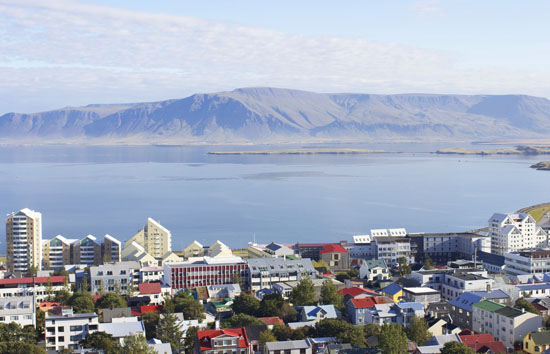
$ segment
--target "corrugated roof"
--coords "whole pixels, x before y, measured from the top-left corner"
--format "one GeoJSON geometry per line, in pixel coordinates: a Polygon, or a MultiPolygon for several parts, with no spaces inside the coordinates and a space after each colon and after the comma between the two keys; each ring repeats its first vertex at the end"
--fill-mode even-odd
{"type": "MultiPolygon", "coordinates": [[[[33,278],[31,277],[27,277],[23,278],[10,278],[0,279],[0,285],[21,284],[33,284],[33,278]]],[[[60,283],[64,281],[65,280],[65,276],[51,276],[49,277],[35,277],[34,279],[34,283],[39,284],[44,284],[48,282],[49,279],[52,283],[60,283]]]]}
{"type": "Polygon", "coordinates": [[[161,292],[161,284],[159,283],[143,282],[145,283],[140,283],[138,286],[139,293],[142,294],[160,294],[161,292]]]}
{"type": "Polygon", "coordinates": [[[212,350],[211,340],[220,336],[225,335],[233,336],[238,338],[238,348],[247,348],[249,345],[248,339],[244,328],[239,328],[237,329],[229,329],[209,330],[197,331],[197,335],[199,342],[201,351],[204,350],[212,350]]]}
{"type": "Polygon", "coordinates": [[[542,331],[538,332],[531,332],[530,335],[536,345],[550,345],[550,331],[542,331]]]}
{"type": "Polygon", "coordinates": [[[502,308],[507,307],[489,300],[484,300],[479,302],[472,305],[473,306],[477,307],[486,311],[493,312],[494,312],[502,308]]]}
{"type": "Polygon", "coordinates": [[[340,245],[338,244],[330,244],[323,246],[323,248],[320,252],[321,254],[328,253],[348,253],[346,249],[340,245]]]}
{"type": "Polygon", "coordinates": [[[398,292],[403,290],[403,287],[396,283],[393,283],[382,289],[382,291],[388,294],[393,295],[397,294],[398,292]]]}

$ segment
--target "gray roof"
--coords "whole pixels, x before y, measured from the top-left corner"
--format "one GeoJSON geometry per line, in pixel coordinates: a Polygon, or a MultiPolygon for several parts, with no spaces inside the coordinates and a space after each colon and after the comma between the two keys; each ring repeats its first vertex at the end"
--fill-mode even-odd
{"type": "Polygon", "coordinates": [[[302,349],[309,348],[310,346],[309,342],[305,340],[296,340],[292,341],[284,341],[272,342],[268,342],[265,344],[265,348],[269,351],[279,350],[283,350],[302,349]]]}
{"type": "Polygon", "coordinates": [[[142,332],[144,333],[145,329],[142,321],[137,321],[133,322],[126,322],[104,323],[100,323],[98,326],[98,331],[103,331],[111,335],[116,338],[119,338],[142,332]]]}
{"type": "Polygon", "coordinates": [[[97,317],[99,316],[95,313],[78,313],[80,314],[60,315],[56,315],[48,316],[47,315],[46,320],[69,320],[77,318],[92,318],[97,317]]]}
{"type": "Polygon", "coordinates": [[[295,260],[285,260],[281,258],[272,258],[268,257],[266,258],[254,258],[248,259],[248,263],[251,273],[253,274],[267,271],[271,274],[281,273],[298,272],[302,273],[307,272],[317,273],[310,259],[307,258],[295,260]]]}

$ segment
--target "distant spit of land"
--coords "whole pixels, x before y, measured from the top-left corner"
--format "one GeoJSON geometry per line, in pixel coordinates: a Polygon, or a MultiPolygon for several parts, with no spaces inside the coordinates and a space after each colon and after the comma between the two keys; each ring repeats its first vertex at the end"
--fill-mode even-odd
{"type": "Polygon", "coordinates": [[[388,152],[383,150],[362,149],[341,148],[343,149],[300,149],[268,150],[234,151],[223,151],[209,152],[209,154],[214,155],[290,155],[313,154],[360,154],[379,153],[383,153],[388,152]]]}
{"type": "Polygon", "coordinates": [[[550,169],[550,161],[543,161],[536,164],[530,166],[530,167],[538,170],[542,170],[549,171],[550,169]]]}
{"type": "Polygon", "coordinates": [[[514,148],[500,149],[485,149],[479,150],[475,149],[455,148],[451,148],[441,149],[436,151],[437,154],[448,154],[471,155],[535,155],[550,154],[550,148],[546,147],[538,146],[523,146],[521,145],[514,148]]]}

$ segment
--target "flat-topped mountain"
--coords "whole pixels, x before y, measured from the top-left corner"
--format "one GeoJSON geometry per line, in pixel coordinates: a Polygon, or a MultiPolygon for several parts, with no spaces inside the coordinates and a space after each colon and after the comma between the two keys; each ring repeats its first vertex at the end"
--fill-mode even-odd
{"type": "Polygon", "coordinates": [[[245,88],[227,92],[208,94],[196,94],[186,98],[147,103],[92,105],[81,107],[69,107],[51,111],[29,114],[9,113],[0,117],[0,140],[8,142],[24,141],[45,142],[123,142],[143,144],[209,142],[213,143],[327,140],[344,141],[402,139],[443,139],[458,140],[542,138],[550,134],[550,103],[548,99],[522,95],[453,95],[419,94],[380,95],[362,94],[328,94],[276,88],[245,88]]]}

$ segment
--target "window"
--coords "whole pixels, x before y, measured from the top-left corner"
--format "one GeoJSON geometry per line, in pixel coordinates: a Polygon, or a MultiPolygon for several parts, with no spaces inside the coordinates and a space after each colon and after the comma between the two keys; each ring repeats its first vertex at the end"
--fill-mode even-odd
{"type": "Polygon", "coordinates": [[[70,341],[77,342],[75,341],[80,341],[81,337],[80,335],[73,335],[75,336],[70,336],[70,341]]]}
{"type": "Polygon", "coordinates": [[[16,321],[19,320],[19,316],[15,315],[16,316],[10,316],[10,320],[12,321],[16,321]]]}
{"type": "Polygon", "coordinates": [[[59,326],[57,329],[58,332],[64,332],[64,326],[59,326]]]}
{"type": "Polygon", "coordinates": [[[82,331],[83,327],[82,325],[72,325],[74,326],[70,326],[70,331],[82,331]]]}
{"type": "Polygon", "coordinates": [[[57,339],[58,342],[64,342],[64,336],[59,336],[57,339]]]}

